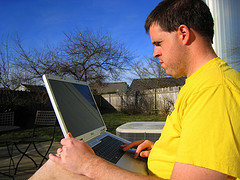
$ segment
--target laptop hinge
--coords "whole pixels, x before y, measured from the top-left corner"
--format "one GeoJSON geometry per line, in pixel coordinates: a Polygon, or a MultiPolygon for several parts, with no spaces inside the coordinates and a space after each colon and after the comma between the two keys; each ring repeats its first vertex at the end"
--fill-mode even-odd
{"type": "Polygon", "coordinates": [[[104,128],[100,130],[100,134],[104,134],[106,131],[106,129],[104,128]]]}

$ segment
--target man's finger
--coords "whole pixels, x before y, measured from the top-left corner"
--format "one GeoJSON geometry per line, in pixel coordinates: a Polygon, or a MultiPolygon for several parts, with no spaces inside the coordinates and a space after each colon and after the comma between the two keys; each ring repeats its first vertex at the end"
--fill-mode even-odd
{"type": "Polygon", "coordinates": [[[138,158],[138,156],[143,157],[148,157],[150,153],[150,150],[145,150],[147,151],[143,151],[137,152],[136,150],[134,158],[138,158]]]}
{"type": "Polygon", "coordinates": [[[49,154],[49,159],[58,164],[60,164],[61,160],[61,158],[52,154],[49,154]]]}
{"type": "Polygon", "coordinates": [[[58,148],[57,150],[57,154],[59,154],[63,151],[62,148],[58,148]]]}
{"type": "Polygon", "coordinates": [[[80,141],[74,138],[70,138],[66,137],[68,138],[63,138],[61,141],[61,143],[63,146],[72,144],[73,142],[73,145],[75,141],[80,141]]]}
{"type": "Polygon", "coordinates": [[[126,145],[123,145],[124,149],[123,147],[123,151],[127,151],[128,149],[135,148],[139,146],[139,144],[140,144],[145,140],[138,140],[140,141],[136,141],[126,145]]]}
{"type": "Polygon", "coordinates": [[[63,138],[60,142],[63,146],[67,144],[69,140],[69,138],[63,138]]]}
{"type": "Polygon", "coordinates": [[[150,151],[143,151],[140,153],[140,157],[148,157],[150,153],[150,151]]]}
{"type": "Polygon", "coordinates": [[[69,132],[68,131],[67,138],[73,138],[72,134],[69,132]]]}
{"type": "Polygon", "coordinates": [[[150,151],[152,147],[150,146],[152,146],[152,142],[147,140],[146,140],[138,146],[135,153],[135,158],[137,158],[143,150],[144,150],[144,151],[148,149],[150,151]]]}

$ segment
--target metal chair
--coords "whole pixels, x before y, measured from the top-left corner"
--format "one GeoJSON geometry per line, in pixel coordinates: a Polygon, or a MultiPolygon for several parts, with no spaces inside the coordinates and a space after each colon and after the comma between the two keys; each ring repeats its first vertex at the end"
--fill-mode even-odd
{"type": "Polygon", "coordinates": [[[15,146],[16,148],[22,155],[19,160],[16,166],[15,171],[15,175],[17,172],[17,170],[20,163],[24,156],[32,160],[36,167],[41,167],[45,159],[46,161],[47,159],[46,155],[47,156],[49,151],[52,146],[54,140],[56,125],[56,117],[54,111],[42,111],[38,110],[36,114],[32,137],[25,138],[17,141],[15,142],[15,146]],[[36,161],[28,154],[27,153],[31,145],[33,145],[34,149],[37,153],[39,155],[43,158],[42,159],[39,165],[37,165],[36,161]],[[49,145],[45,153],[41,153],[39,149],[40,146],[37,146],[37,144],[44,143],[49,141],[49,145]],[[28,144],[25,150],[23,152],[19,147],[20,144],[28,144]],[[43,132],[42,134],[44,126],[45,128],[47,127],[44,132],[44,135],[43,132]],[[48,136],[45,135],[48,134],[48,136]]]}
{"type": "MultiPolygon", "coordinates": [[[[0,172],[0,174],[10,177],[14,179],[14,176],[11,175],[11,167],[13,166],[14,171],[15,169],[15,167],[14,162],[12,157],[13,151],[13,142],[14,134],[11,135],[13,136],[7,137],[5,136],[0,138],[1,156],[1,161],[6,160],[9,158],[8,173],[2,172],[0,172]]],[[[14,126],[14,112],[3,112],[5,113],[0,113],[0,134],[7,133],[11,131],[13,131],[19,128],[20,127],[14,126]]]]}
{"type": "Polygon", "coordinates": [[[0,126],[13,126],[14,124],[14,112],[3,112],[5,113],[0,113],[0,126]]]}

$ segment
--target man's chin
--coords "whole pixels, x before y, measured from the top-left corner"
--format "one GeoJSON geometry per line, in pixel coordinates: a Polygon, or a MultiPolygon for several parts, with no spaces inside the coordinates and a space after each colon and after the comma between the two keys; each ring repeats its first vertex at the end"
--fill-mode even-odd
{"type": "Polygon", "coordinates": [[[170,72],[169,72],[165,69],[166,74],[169,76],[173,77],[174,79],[174,75],[170,72]]]}
{"type": "Polygon", "coordinates": [[[176,79],[183,77],[183,76],[176,74],[171,73],[166,71],[166,73],[167,75],[172,77],[176,79]]]}

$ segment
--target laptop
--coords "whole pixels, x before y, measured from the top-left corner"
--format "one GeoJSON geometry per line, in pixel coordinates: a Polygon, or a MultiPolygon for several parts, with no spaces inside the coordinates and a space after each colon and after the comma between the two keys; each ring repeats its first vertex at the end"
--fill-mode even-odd
{"type": "Polygon", "coordinates": [[[76,138],[83,141],[88,143],[90,147],[94,150],[97,155],[105,159],[119,167],[133,172],[148,175],[146,159],[140,158],[135,159],[133,158],[135,151],[133,148],[125,152],[120,149],[115,150],[111,149],[110,145],[120,148],[120,145],[128,141],[119,137],[108,132],[93,95],[87,82],[84,82],[71,79],[68,79],[51,75],[43,75],[43,80],[45,85],[51,102],[56,115],[63,134],[66,139],[67,133],[70,132],[76,138]]]}

